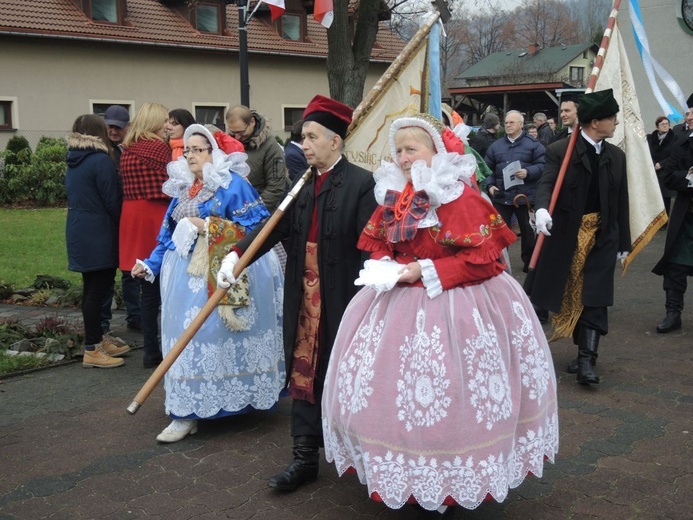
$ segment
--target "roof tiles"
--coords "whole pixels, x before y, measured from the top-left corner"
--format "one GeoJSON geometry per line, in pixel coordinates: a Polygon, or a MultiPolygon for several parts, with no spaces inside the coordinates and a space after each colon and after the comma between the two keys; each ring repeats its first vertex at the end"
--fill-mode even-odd
{"type": "MultiPolygon", "coordinates": [[[[228,4],[226,15],[226,29],[223,36],[199,32],[179,13],[156,0],[127,0],[127,17],[125,25],[121,25],[93,22],[70,0],[0,0],[0,34],[16,34],[83,39],[107,40],[134,43],[189,47],[211,50],[238,51],[238,15],[236,6],[228,4]]],[[[327,57],[327,41],[326,30],[308,15],[307,20],[307,37],[305,42],[296,42],[282,39],[267,17],[255,15],[248,27],[248,48],[250,53],[268,53],[299,56],[327,57]]],[[[393,61],[406,44],[382,23],[371,56],[372,61],[393,61]]]]}

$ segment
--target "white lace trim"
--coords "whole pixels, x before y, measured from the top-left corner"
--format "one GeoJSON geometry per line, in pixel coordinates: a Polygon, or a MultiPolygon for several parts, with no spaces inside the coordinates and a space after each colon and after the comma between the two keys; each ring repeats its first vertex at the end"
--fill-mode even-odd
{"type": "MultiPolygon", "coordinates": [[[[472,178],[476,169],[476,161],[471,154],[460,155],[456,153],[438,153],[433,158],[429,169],[423,160],[414,162],[411,169],[413,187],[417,191],[425,191],[429,197],[430,203],[430,208],[427,214],[417,224],[417,228],[429,228],[438,224],[436,209],[442,205],[454,201],[463,194],[465,184],[472,186],[472,178]]],[[[400,167],[394,163],[384,161],[374,174],[376,184],[374,192],[377,203],[383,205],[386,194],[388,190],[402,191],[406,185],[407,181],[400,167]]]]}
{"type": "Polygon", "coordinates": [[[442,294],[443,290],[441,282],[433,262],[431,259],[419,259],[418,262],[420,264],[422,273],[422,281],[427,291],[428,298],[432,299],[442,294]]]}
{"type": "Polygon", "coordinates": [[[146,273],[144,279],[146,281],[151,282],[149,283],[154,283],[155,279],[153,272],[149,266],[143,261],[139,259],[136,259],[136,265],[142,266],[146,273]]]}
{"type": "MultiPolygon", "coordinates": [[[[219,149],[213,149],[212,154],[213,163],[204,163],[203,168],[203,184],[214,192],[220,187],[227,188],[230,184],[232,179],[230,171],[232,171],[245,178],[251,172],[247,162],[247,155],[238,151],[227,155],[219,149]]],[[[170,162],[167,167],[169,178],[163,185],[162,189],[164,194],[180,198],[181,194],[188,190],[195,180],[194,174],[190,170],[185,157],[180,157],[175,161],[170,162]]]]}
{"type": "Polygon", "coordinates": [[[187,218],[183,218],[178,223],[172,235],[172,242],[174,243],[176,252],[180,257],[185,258],[189,252],[198,235],[198,228],[187,218]]]}

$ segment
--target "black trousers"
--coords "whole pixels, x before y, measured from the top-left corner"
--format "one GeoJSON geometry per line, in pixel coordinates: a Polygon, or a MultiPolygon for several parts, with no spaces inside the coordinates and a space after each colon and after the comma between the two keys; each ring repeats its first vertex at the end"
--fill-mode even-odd
{"type": "Polygon", "coordinates": [[[102,340],[103,334],[101,323],[101,315],[103,302],[107,295],[112,289],[114,283],[116,268],[110,268],[91,272],[82,273],[83,286],[82,301],[82,312],[84,324],[85,336],[85,345],[89,346],[98,344],[102,340]]]}
{"type": "Polygon", "coordinates": [[[314,404],[304,400],[294,399],[292,404],[291,419],[291,433],[292,437],[313,437],[318,445],[323,446],[322,417],[321,405],[322,393],[322,387],[320,390],[315,392],[315,402],[314,404]]]}
{"type": "Polygon", "coordinates": [[[529,210],[526,205],[521,205],[518,209],[512,205],[494,204],[494,206],[509,227],[513,213],[517,218],[521,234],[521,258],[523,262],[523,269],[526,271],[529,265],[536,241],[534,230],[530,224],[529,219],[529,210]]]}
{"type": "Polygon", "coordinates": [[[684,294],[687,288],[687,276],[693,276],[693,266],[689,266],[670,262],[666,266],[663,278],[663,289],[666,291],[675,291],[684,294]]]}

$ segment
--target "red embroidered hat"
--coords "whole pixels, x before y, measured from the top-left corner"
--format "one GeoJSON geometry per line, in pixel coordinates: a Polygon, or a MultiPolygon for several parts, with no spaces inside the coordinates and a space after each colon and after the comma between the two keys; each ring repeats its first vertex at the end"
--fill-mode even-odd
{"type": "Polygon", "coordinates": [[[313,121],[338,134],[341,138],[345,138],[348,127],[352,120],[353,110],[348,106],[332,99],[321,95],[316,95],[310,102],[304,111],[303,116],[304,123],[306,122],[313,121]]]}

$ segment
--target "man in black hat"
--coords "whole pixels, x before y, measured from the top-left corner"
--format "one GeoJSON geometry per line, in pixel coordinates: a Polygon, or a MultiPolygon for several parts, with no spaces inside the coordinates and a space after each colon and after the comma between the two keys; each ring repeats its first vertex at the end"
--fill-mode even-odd
{"type": "Polygon", "coordinates": [[[548,146],[546,154],[546,164],[536,192],[536,229],[546,236],[535,272],[526,280],[525,287],[536,307],[552,311],[553,339],[572,336],[578,347],[578,358],[568,366],[568,372],[577,372],[577,381],[584,384],[597,384],[600,380],[594,369],[600,337],[608,332],[607,307],[613,305],[614,272],[617,259],[624,260],[631,248],[625,153],[605,140],[614,135],[619,108],[612,89],[583,95],[579,100],[578,117],[581,127],[552,216],[548,212],[549,203],[561,165],[567,152],[569,140],[564,139],[548,146]]]}
{"type": "Polygon", "coordinates": [[[693,93],[687,100],[687,105],[688,109],[685,114],[684,118],[684,122],[679,124],[675,125],[672,130],[676,141],[679,142],[685,141],[690,135],[693,131],[693,93]]]}
{"type": "MultiPolygon", "coordinates": [[[[287,468],[270,479],[269,486],[280,491],[291,491],[317,478],[320,449],[323,444],[321,403],[324,381],[333,344],[343,313],[358,289],[354,284],[365,259],[364,255],[356,246],[361,233],[377,206],[374,194],[374,181],[371,172],[349,163],[343,154],[344,140],[353,112],[348,106],[318,94],[309,104],[303,114],[302,147],[313,174],[283,218],[269,236],[253,259],[258,258],[280,241],[286,241],[288,255],[285,274],[283,326],[288,391],[293,400],[291,418],[291,434],[293,438],[293,460],[287,468]]],[[[241,241],[224,260],[217,279],[219,287],[227,287],[234,282],[233,267],[261,229],[257,227],[241,241]]]]}

